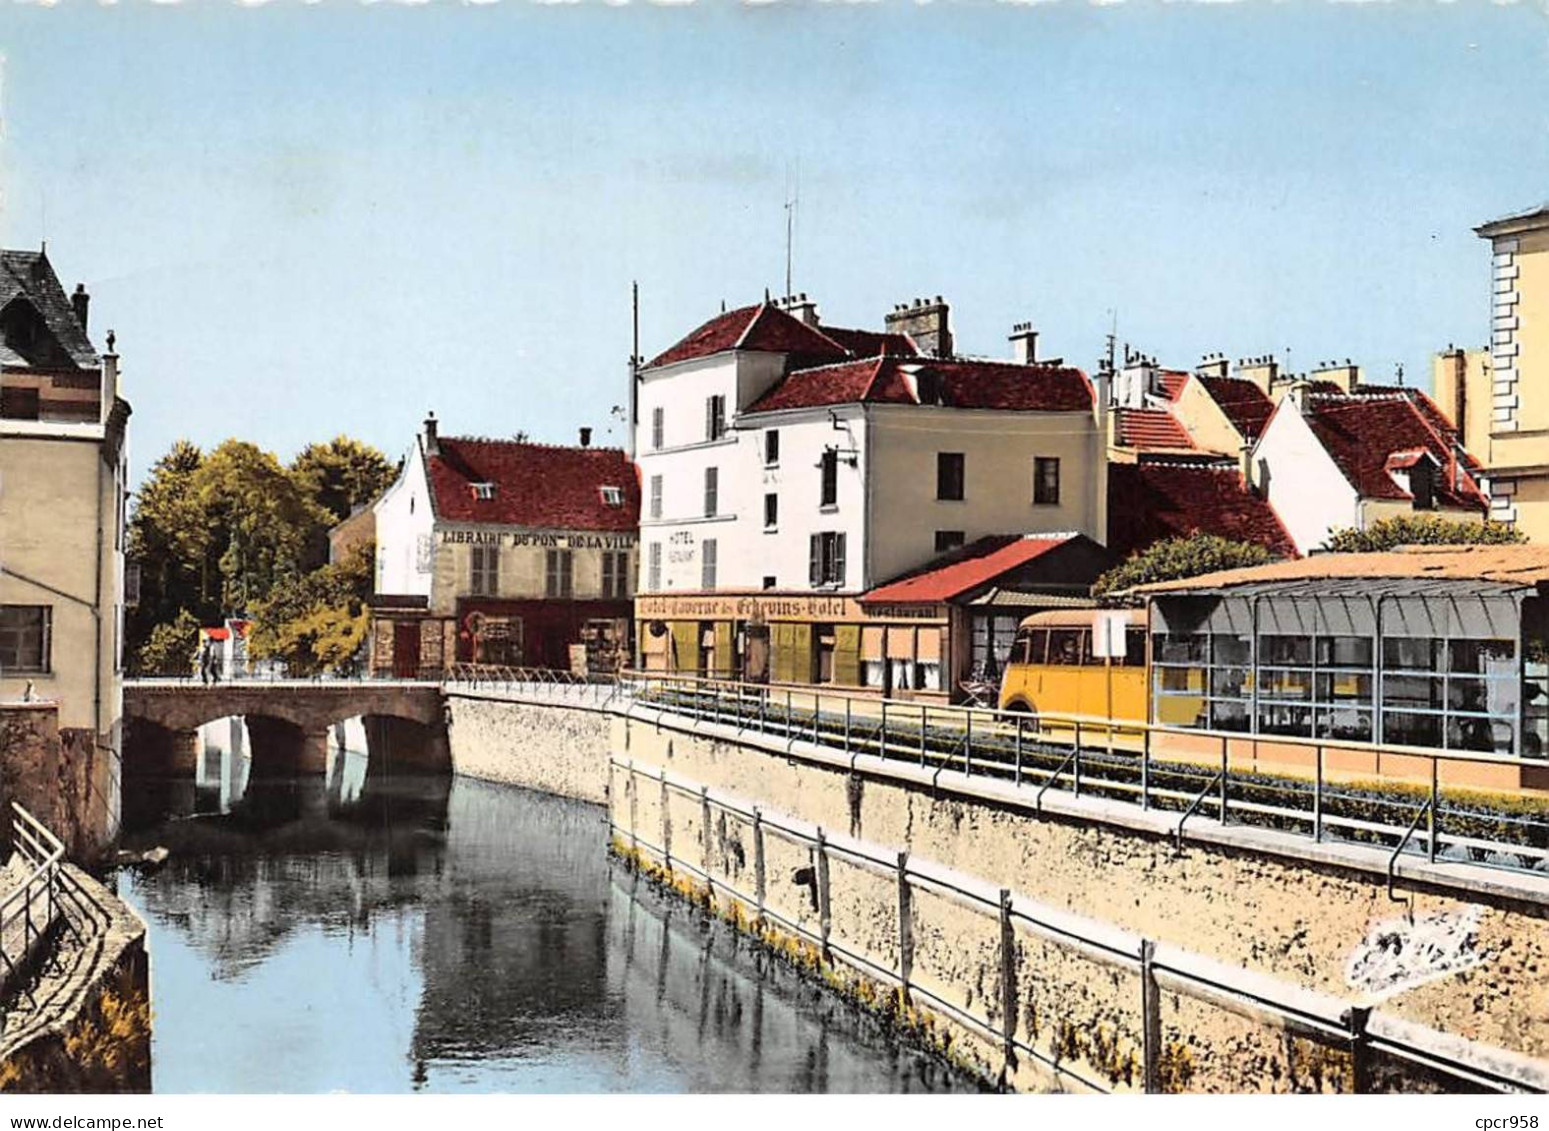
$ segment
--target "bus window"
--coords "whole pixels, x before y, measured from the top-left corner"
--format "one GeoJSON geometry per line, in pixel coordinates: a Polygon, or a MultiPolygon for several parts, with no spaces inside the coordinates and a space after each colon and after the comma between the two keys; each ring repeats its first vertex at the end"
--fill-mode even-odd
{"type": "Polygon", "coordinates": [[[1031,631],[1024,629],[1018,631],[1013,641],[1007,664],[1028,664],[1031,650],[1031,631]]]}
{"type": "Polygon", "coordinates": [[[1070,629],[1059,628],[1050,630],[1047,663],[1051,665],[1077,666],[1081,663],[1084,648],[1082,639],[1089,635],[1084,629],[1070,629]]]}
{"type": "Polygon", "coordinates": [[[1030,643],[1029,656],[1029,663],[1036,665],[1043,665],[1048,663],[1048,631],[1043,629],[1034,629],[1029,632],[1030,643]]]}
{"type": "Polygon", "coordinates": [[[1146,655],[1147,632],[1145,628],[1131,627],[1126,630],[1125,639],[1126,651],[1123,661],[1124,666],[1142,667],[1145,663],[1146,655]]]}

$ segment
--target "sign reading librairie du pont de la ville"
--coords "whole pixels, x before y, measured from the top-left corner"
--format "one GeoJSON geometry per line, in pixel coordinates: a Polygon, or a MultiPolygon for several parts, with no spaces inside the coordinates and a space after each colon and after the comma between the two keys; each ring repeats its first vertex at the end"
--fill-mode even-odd
{"type": "Polygon", "coordinates": [[[632,533],[561,532],[492,530],[471,528],[444,529],[440,532],[442,544],[459,544],[549,548],[617,550],[636,546],[637,536],[632,533]]]}

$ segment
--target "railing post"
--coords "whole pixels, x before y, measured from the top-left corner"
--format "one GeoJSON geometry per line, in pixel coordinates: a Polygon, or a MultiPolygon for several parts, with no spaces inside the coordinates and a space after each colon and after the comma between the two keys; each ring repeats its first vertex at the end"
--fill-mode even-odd
{"type": "Polygon", "coordinates": [[[662,769],[660,783],[660,806],[661,814],[660,823],[661,827],[660,833],[664,859],[664,867],[671,873],[672,845],[672,828],[669,805],[669,791],[666,772],[662,769]]]}
{"type": "Polygon", "coordinates": [[[1149,810],[1150,743],[1151,733],[1150,724],[1146,724],[1142,731],[1141,790],[1141,801],[1143,810],[1149,810]]]}
{"type": "Polygon", "coordinates": [[[1081,754],[1082,748],[1080,740],[1080,725],[1079,720],[1076,724],[1076,741],[1073,753],[1073,797],[1079,797],[1081,790],[1081,754]]]}
{"type": "Polygon", "coordinates": [[[1432,756],[1431,763],[1432,768],[1431,779],[1431,798],[1428,813],[1427,843],[1428,847],[1428,861],[1435,864],[1437,849],[1438,813],[1439,797],[1439,759],[1432,756]]]}
{"type": "Polygon", "coordinates": [[[1223,736],[1222,751],[1222,767],[1220,781],[1220,793],[1219,800],[1220,822],[1224,826],[1227,822],[1228,814],[1228,774],[1229,740],[1223,736]]]}
{"type": "Polygon", "coordinates": [[[928,708],[922,701],[920,708],[919,751],[919,760],[922,767],[926,764],[927,732],[927,718],[928,708]]]}
{"type": "Polygon", "coordinates": [[[1320,742],[1315,749],[1315,773],[1314,810],[1313,819],[1315,843],[1320,843],[1322,838],[1323,824],[1323,789],[1324,767],[1324,747],[1320,742]]]}
{"type": "Polygon", "coordinates": [[[971,710],[966,710],[965,715],[964,765],[965,776],[971,776],[972,714],[971,710]]]}
{"type": "Polygon", "coordinates": [[[766,688],[764,693],[759,696],[759,730],[760,734],[767,733],[767,707],[768,697],[766,688]]]}
{"type": "Polygon", "coordinates": [[[710,870],[712,851],[711,809],[707,786],[701,786],[701,842],[702,860],[701,869],[704,875],[708,894],[712,885],[710,870]]]}
{"type": "Polygon", "coordinates": [[[785,716],[784,717],[782,731],[785,735],[790,736],[792,728],[792,690],[788,688],[786,694],[785,716]]]}
{"type": "Polygon", "coordinates": [[[851,696],[845,696],[844,737],[844,750],[847,755],[851,753],[852,701],[851,696]]]}
{"type": "Polygon", "coordinates": [[[1370,1013],[1370,1006],[1350,1006],[1344,1015],[1349,1035],[1351,1060],[1352,1092],[1356,1094],[1368,1094],[1371,1090],[1369,1077],[1370,1071],[1370,1059],[1366,1036],[1366,1028],[1370,1013]]]}
{"type": "Polygon", "coordinates": [[[812,740],[815,746],[819,744],[819,723],[821,711],[821,697],[820,693],[814,692],[814,709],[812,735],[812,740]]]}
{"type": "Polygon", "coordinates": [[[815,875],[817,887],[821,945],[823,960],[831,961],[829,942],[831,921],[830,910],[829,865],[826,847],[826,835],[820,826],[816,831],[816,850],[815,875]]]}
{"type": "Polygon", "coordinates": [[[885,760],[887,756],[888,737],[887,730],[887,714],[888,700],[884,697],[881,702],[881,717],[879,735],[879,746],[878,755],[885,760]]]}
{"type": "Polygon", "coordinates": [[[1019,714],[1015,719],[1016,730],[1014,742],[1014,784],[1020,785],[1022,781],[1023,727],[1022,718],[1019,714]]]}
{"type": "Polygon", "coordinates": [[[907,865],[909,853],[906,849],[897,854],[898,943],[899,947],[899,965],[901,992],[904,1002],[908,1002],[913,958],[912,895],[908,879],[907,865]]]}
{"type": "Polygon", "coordinates": [[[1002,1028],[1005,1075],[1009,1076],[1016,1065],[1015,1038],[1017,1023],[1017,962],[1015,934],[1011,914],[1011,891],[1004,888],[1000,890],[1000,945],[1002,1028]]]}
{"type": "Polygon", "coordinates": [[[1154,967],[1155,942],[1147,939],[1141,942],[1140,960],[1143,1066],[1143,1089],[1148,1094],[1161,1092],[1160,1071],[1161,1032],[1160,997],[1154,967]]]}
{"type": "Polygon", "coordinates": [[[758,918],[762,922],[765,913],[766,885],[765,845],[762,815],[760,808],[754,807],[752,836],[753,840],[753,859],[755,902],[758,918]]]}
{"type": "Polygon", "coordinates": [[[631,848],[636,857],[636,861],[638,865],[638,792],[632,758],[627,764],[626,788],[629,796],[629,811],[631,848]]]}

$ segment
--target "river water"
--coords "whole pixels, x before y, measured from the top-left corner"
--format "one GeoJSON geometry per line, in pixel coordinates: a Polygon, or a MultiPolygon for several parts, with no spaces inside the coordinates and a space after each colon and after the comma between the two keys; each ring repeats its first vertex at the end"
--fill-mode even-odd
{"type": "Polygon", "coordinates": [[[126,783],[125,847],[167,846],[172,858],[157,871],[120,873],[119,892],[148,922],[152,974],[153,1086],[157,1092],[616,1092],[875,1092],[955,1090],[968,1086],[919,1054],[894,1048],[869,1020],[802,981],[727,929],[656,895],[606,855],[606,814],[595,806],[481,781],[368,777],[363,755],[337,753],[326,780],[249,781],[246,757],[212,751],[195,782],[126,783]]]}

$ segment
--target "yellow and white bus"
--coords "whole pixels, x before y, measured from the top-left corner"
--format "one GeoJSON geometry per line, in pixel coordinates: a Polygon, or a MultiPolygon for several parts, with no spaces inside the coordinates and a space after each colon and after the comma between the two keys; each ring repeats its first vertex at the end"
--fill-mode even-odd
{"type": "Polygon", "coordinates": [[[1144,609],[1114,610],[1082,609],[1045,611],[1028,616],[1020,623],[1002,677],[998,705],[1003,710],[1047,715],[1071,715],[1145,722],[1147,715],[1147,635],[1144,609]],[[1122,618],[1124,646],[1121,654],[1106,658],[1098,655],[1093,635],[1100,618],[1122,618]]]}

